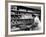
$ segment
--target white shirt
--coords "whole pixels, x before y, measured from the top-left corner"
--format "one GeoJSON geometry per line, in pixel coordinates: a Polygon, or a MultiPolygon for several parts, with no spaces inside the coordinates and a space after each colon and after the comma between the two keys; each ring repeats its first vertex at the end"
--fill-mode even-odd
{"type": "Polygon", "coordinates": [[[39,23],[40,23],[39,17],[37,15],[34,19],[34,22],[39,23]]]}
{"type": "Polygon", "coordinates": [[[40,21],[38,16],[37,15],[34,19],[34,22],[37,23],[38,23],[38,27],[40,28],[41,26],[40,21]]]}

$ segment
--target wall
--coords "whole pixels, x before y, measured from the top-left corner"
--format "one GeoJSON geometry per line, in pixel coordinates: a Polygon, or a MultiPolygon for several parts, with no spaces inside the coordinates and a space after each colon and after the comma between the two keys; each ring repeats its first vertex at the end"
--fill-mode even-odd
{"type": "MultiPolygon", "coordinates": [[[[5,0],[0,0],[0,37],[5,37],[5,0]]],[[[8,36],[8,37],[46,37],[46,34],[43,35],[29,35],[29,36],[8,36]]],[[[16,0],[16,1],[43,2],[46,3],[46,0],[16,0]]],[[[46,22],[45,22],[45,27],[46,27],[46,22]]],[[[45,13],[45,16],[46,16],[46,13],[45,13]]],[[[46,20],[46,17],[45,17],[46,20]]],[[[46,6],[46,4],[45,5],[46,6]]],[[[45,8],[46,9],[46,7],[45,8]]],[[[15,0],[14,1],[15,1],[15,0]]],[[[45,11],[46,12],[46,11],[45,11]]],[[[46,31],[46,30],[45,31],[46,31]]],[[[46,33],[46,32],[45,32],[46,33]]]]}

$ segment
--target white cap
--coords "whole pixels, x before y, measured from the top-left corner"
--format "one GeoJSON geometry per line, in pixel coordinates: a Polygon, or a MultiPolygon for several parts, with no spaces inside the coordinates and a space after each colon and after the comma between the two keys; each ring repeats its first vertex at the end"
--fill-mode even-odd
{"type": "Polygon", "coordinates": [[[33,15],[39,16],[39,14],[35,14],[33,15]]]}

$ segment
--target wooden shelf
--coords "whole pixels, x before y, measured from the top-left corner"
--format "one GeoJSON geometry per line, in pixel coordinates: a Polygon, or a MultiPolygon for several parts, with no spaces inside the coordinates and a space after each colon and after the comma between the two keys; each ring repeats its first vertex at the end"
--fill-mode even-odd
{"type": "Polygon", "coordinates": [[[33,20],[31,19],[21,19],[11,18],[13,20],[33,20]]]}
{"type": "Polygon", "coordinates": [[[20,14],[10,14],[13,15],[22,15],[20,14]]]}
{"type": "Polygon", "coordinates": [[[40,14],[40,11],[34,11],[30,12],[26,11],[22,11],[16,10],[18,11],[12,10],[10,11],[12,12],[16,12],[25,13],[36,14],[40,14]]]}

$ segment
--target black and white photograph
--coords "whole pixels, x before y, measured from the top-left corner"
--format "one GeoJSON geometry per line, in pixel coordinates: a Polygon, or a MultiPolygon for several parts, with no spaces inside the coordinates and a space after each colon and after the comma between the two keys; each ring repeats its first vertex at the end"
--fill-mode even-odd
{"type": "Polygon", "coordinates": [[[36,4],[24,3],[10,3],[12,2],[8,3],[8,34],[11,34],[9,35],[14,34],[28,34],[31,33],[29,34],[36,33],[43,33],[43,5],[41,4],[36,4]]]}

